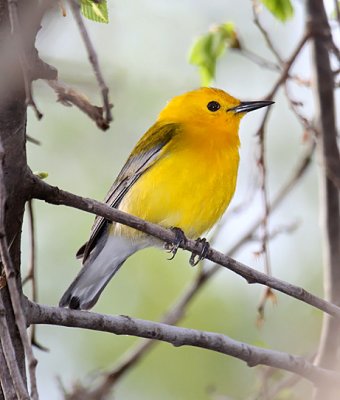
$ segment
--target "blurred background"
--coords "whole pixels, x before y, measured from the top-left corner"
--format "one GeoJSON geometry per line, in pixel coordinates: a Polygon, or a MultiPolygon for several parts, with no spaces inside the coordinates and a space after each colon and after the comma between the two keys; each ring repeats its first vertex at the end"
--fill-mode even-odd
{"type": "MultiPolygon", "coordinates": [[[[159,1],[146,0],[121,2],[108,0],[110,21],[108,25],[85,21],[94,43],[105,78],[110,90],[114,119],[110,129],[104,133],[98,130],[93,122],[74,107],[67,108],[56,102],[56,94],[43,82],[36,82],[34,89],[35,101],[45,117],[39,122],[29,110],[28,134],[41,142],[41,147],[28,142],[28,160],[32,171],[48,171],[48,182],[74,193],[102,200],[135,143],[153,122],[169,98],[200,85],[198,70],[188,63],[188,52],[196,37],[208,31],[213,24],[233,21],[244,46],[265,57],[273,59],[253,21],[250,1],[213,0],[159,1]]],[[[180,324],[185,327],[218,332],[240,341],[301,355],[311,356],[316,350],[321,326],[321,314],[308,306],[281,294],[277,294],[278,305],[267,304],[263,327],[256,326],[257,306],[264,289],[258,285],[248,285],[244,280],[222,268],[192,302],[180,324]]],[[[161,343],[116,385],[113,398],[126,400],[161,399],[251,399],[261,384],[262,368],[251,369],[242,362],[227,356],[195,348],[175,348],[168,344],[161,343]]],[[[179,251],[174,261],[167,261],[168,253],[155,249],[147,249],[131,257],[105,290],[94,310],[101,313],[120,314],[158,321],[199,272],[188,264],[189,254],[179,251]]],[[[58,381],[68,390],[77,381],[90,385],[103,371],[112,368],[124,353],[138,342],[136,338],[57,327],[37,326],[37,340],[50,349],[48,353],[36,350],[41,399],[55,400],[63,398],[58,381]]],[[[279,234],[270,243],[270,257],[274,276],[300,286],[318,295],[322,295],[322,268],[318,210],[317,164],[315,160],[305,176],[270,219],[270,230],[293,224],[299,224],[293,232],[279,234]]],[[[77,250],[88,238],[93,216],[73,209],[34,202],[37,242],[37,277],[40,303],[55,305],[81,267],[75,256],[77,250]]],[[[58,11],[46,17],[36,43],[41,57],[58,69],[60,79],[86,94],[93,103],[101,105],[101,98],[80,36],[69,9],[65,18],[58,11]]],[[[237,191],[226,217],[222,219],[214,247],[222,251],[231,246],[255,219],[264,213],[260,191],[253,192],[259,185],[259,175],[256,163],[258,142],[255,136],[263,109],[244,117],[241,126],[241,162],[237,191]],[[231,210],[245,202],[246,207],[237,213],[231,210]]],[[[287,179],[306,146],[303,130],[289,108],[281,90],[272,109],[267,131],[268,188],[270,199],[287,179]]],[[[243,100],[261,100],[270,90],[278,75],[254,64],[236,51],[231,50],[218,63],[215,86],[243,100]]],[[[283,25],[264,9],[260,16],[284,59],[290,55],[303,31],[305,17],[303,1],[294,1],[294,18],[283,25]]],[[[256,255],[261,248],[261,243],[253,242],[241,248],[236,259],[263,271],[263,258],[256,255]]],[[[314,111],[310,91],[292,83],[291,90],[295,99],[304,103],[303,113],[310,117],[314,111]]],[[[310,78],[310,57],[308,46],[294,67],[294,72],[305,78],[310,78]]],[[[29,250],[26,224],[24,228],[22,256],[25,274],[29,250]]],[[[296,391],[305,399],[312,387],[301,381],[296,391]]],[[[288,391],[285,398],[296,398],[288,391]]]]}

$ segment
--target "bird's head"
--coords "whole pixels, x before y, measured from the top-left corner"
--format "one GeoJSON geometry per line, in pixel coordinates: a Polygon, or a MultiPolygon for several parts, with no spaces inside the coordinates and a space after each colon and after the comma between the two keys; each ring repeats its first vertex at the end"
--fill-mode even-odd
{"type": "Polygon", "coordinates": [[[237,99],[220,89],[204,87],[183,94],[175,97],[169,101],[165,108],[160,112],[158,121],[184,124],[192,127],[194,131],[199,132],[207,129],[216,132],[223,131],[238,137],[238,129],[241,118],[247,113],[254,110],[271,105],[273,101],[248,101],[244,102],[237,99]]]}

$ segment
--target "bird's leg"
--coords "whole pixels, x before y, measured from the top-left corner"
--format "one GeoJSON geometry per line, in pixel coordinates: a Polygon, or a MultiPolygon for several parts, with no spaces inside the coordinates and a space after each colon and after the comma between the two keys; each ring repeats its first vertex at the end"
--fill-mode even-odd
{"type": "Polygon", "coordinates": [[[172,260],[175,256],[179,247],[184,244],[185,244],[187,240],[183,231],[183,230],[177,227],[172,227],[171,229],[175,234],[175,239],[173,243],[167,244],[165,246],[169,253],[172,253],[172,256],[167,260],[172,260]]]}
{"type": "Polygon", "coordinates": [[[202,245],[202,249],[200,253],[197,255],[193,253],[191,255],[189,262],[191,266],[196,266],[200,261],[206,257],[209,251],[210,247],[210,245],[208,241],[204,238],[199,238],[195,241],[197,245],[202,245]],[[197,256],[197,260],[196,258],[197,256]]]}

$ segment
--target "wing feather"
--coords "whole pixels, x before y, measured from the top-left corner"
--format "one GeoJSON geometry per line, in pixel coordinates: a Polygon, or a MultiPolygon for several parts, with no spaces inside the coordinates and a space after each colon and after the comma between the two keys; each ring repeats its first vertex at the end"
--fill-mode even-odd
{"type": "MultiPolygon", "coordinates": [[[[137,144],[110,189],[104,201],[108,205],[113,208],[117,208],[126,194],[133,185],[143,174],[147,170],[163,156],[166,152],[166,146],[170,141],[179,131],[179,125],[173,123],[165,124],[155,123],[144,135],[137,144]]],[[[92,227],[89,240],[80,248],[76,254],[77,258],[83,258],[83,264],[96,245],[98,240],[107,227],[110,222],[99,216],[97,216],[92,227]]]]}

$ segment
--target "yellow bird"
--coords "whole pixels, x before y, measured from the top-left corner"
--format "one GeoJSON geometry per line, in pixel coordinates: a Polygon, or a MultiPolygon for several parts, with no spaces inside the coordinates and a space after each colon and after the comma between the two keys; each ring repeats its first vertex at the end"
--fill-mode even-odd
{"type": "MultiPolygon", "coordinates": [[[[174,228],[180,242],[182,231],[188,238],[197,238],[212,227],[220,218],[228,206],[235,191],[239,161],[239,126],[241,118],[248,112],[271,105],[272,101],[242,102],[219,89],[211,88],[200,88],[173,98],[160,113],[156,122],[138,142],[112,186],[105,200],[110,206],[168,228],[174,228]]],[[[60,301],[59,306],[75,309],[89,309],[95,304],[104,288],[128,257],[140,249],[161,244],[158,240],[131,228],[96,217],[88,242],[78,251],[77,256],[82,259],[83,267],[60,301]]],[[[178,243],[173,244],[173,253],[177,251],[178,243]]]]}

